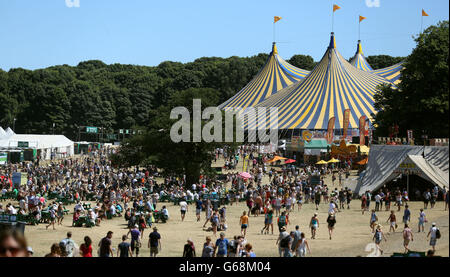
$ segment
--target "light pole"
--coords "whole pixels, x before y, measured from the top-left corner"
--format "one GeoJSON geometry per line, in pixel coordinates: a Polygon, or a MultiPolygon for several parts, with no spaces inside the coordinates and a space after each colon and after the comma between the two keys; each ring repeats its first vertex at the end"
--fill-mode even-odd
{"type": "Polygon", "coordinates": [[[52,132],[54,136],[54,133],[55,123],[53,123],[52,132]]]}
{"type": "Polygon", "coordinates": [[[13,130],[15,133],[15,126],[16,118],[14,118],[13,121],[13,130]]]}

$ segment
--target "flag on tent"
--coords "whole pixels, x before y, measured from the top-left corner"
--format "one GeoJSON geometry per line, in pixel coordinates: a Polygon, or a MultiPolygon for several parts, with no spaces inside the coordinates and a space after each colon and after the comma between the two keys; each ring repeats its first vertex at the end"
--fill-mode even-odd
{"type": "Polygon", "coordinates": [[[429,16],[426,12],[422,9],[422,16],[429,16]]]}
{"type": "Polygon", "coordinates": [[[327,136],[326,136],[328,145],[329,144],[331,144],[333,140],[333,133],[335,122],[335,118],[333,115],[333,117],[329,119],[327,131],[327,136]]]}
{"type": "Polygon", "coordinates": [[[280,20],[282,19],[282,17],[276,16],[274,16],[274,23],[275,23],[280,20]]]}
{"type": "Polygon", "coordinates": [[[345,111],[344,109],[343,127],[343,137],[345,138],[347,135],[347,131],[349,124],[350,118],[350,114],[351,110],[350,109],[346,109],[345,111]]]}
{"type": "Polygon", "coordinates": [[[335,12],[335,11],[340,9],[340,6],[339,6],[335,4],[333,6],[333,12],[335,12]]]}
{"type": "Polygon", "coordinates": [[[362,20],[366,19],[366,17],[360,16],[359,17],[359,22],[364,21],[362,20]]]}
{"type": "Polygon", "coordinates": [[[360,141],[360,145],[365,145],[365,136],[366,116],[364,115],[362,115],[359,120],[359,131],[360,141]]]}

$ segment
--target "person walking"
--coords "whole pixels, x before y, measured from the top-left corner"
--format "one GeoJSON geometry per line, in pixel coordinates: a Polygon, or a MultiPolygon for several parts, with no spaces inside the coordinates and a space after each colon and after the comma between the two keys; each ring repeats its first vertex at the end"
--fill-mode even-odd
{"type": "Polygon", "coordinates": [[[229,243],[228,239],[225,238],[225,233],[221,232],[220,234],[220,238],[216,240],[215,246],[214,249],[214,256],[217,257],[226,257],[227,255],[228,245],[229,243]]]}
{"type": "Polygon", "coordinates": [[[318,227],[319,229],[319,224],[318,213],[315,213],[313,217],[311,218],[309,226],[310,226],[311,232],[311,238],[314,239],[315,239],[316,234],[318,227]]]}
{"type": "Polygon", "coordinates": [[[391,210],[390,214],[386,222],[389,222],[390,223],[390,227],[389,232],[391,231],[395,233],[396,228],[398,227],[396,221],[396,216],[394,210],[391,210]]]}
{"type": "Polygon", "coordinates": [[[188,210],[188,206],[187,202],[183,200],[184,201],[179,202],[180,207],[181,219],[183,221],[184,221],[186,213],[188,210]]]}
{"type": "Polygon", "coordinates": [[[379,223],[376,228],[375,233],[373,239],[375,242],[376,247],[378,251],[379,251],[381,255],[383,254],[383,250],[381,249],[380,244],[384,238],[385,242],[387,241],[382,230],[382,227],[379,223]]]}
{"type": "Polygon", "coordinates": [[[161,235],[157,232],[158,230],[156,226],[154,227],[153,228],[153,232],[149,234],[148,248],[150,248],[150,257],[156,257],[159,252],[162,248],[161,243],[161,235]]]}
{"type": "Polygon", "coordinates": [[[438,239],[441,237],[440,230],[436,227],[436,223],[433,222],[429,232],[428,231],[427,238],[430,237],[430,244],[428,245],[432,246],[432,250],[435,251],[435,247],[438,239]]]}
{"type": "Polygon", "coordinates": [[[297,257],[306,257],[306,251],[308,251],[308,253],[311,253],[308,242],[307,241],[305,237],[305,234],[302,232],[300,236],[300,239],[297,244],[295,254],[296,252],[297,257]]]}
{"type": "Polygon", "coordinates": [[[265,219],[264,221],[265,225],[263,229],[261,230],[261,234],[268,234],[269,232],[269,227],[271,227],[272,235],[273,233],[273,210],[269,210],[265,215],[265,219]]]}
{"type": "Polygon", "coordinates": [[[246,211],[244,211],[242,216],[240,217],[240,221],[239,223],[241,227],[241,236],[242,234],[245,238],[247,229],[249,226],[249,219],[246,213],[246,211]]]}
{"type": "Polygon", "coordinates": [[[411,211],[410,213],[409,206],[407,205],[405,205],[405,208],[403,218],[403,222],[404,224],[408,224],[410,221],[411,211]]]}
{"type": "Polygon", "coordinates": [[[106,237],[102,238],[99,243],[99,257],[113,257],[113,251],[111,246],[112,242],[111,240],[113,235],[113,233],[112,231],[108,231],[106,237]]]}
{"type": "Polygon", "coordinates": [[[412,231],[409,227],[408,224],[405,224],[403,232],[404,245],[403,243],[405,249],[405,253],[408,253],[410,251],[409,248],[409,243],[414,240],[412,231]]]}
{"type": "Polygon", "coordinates": [[[117,256],[121,258],[132,257],[133,257],[133,253],[132,252],[130,243],[127,242],[127,235],[123,235],[122,237],[122,241],[118,246],[117,252],[117,256]]]}
{"type": "Polygon", "coordinates": [[[193,239],[188,239],[186,244],[184,246],[183,253],[183,257],[196,257],[196,255],[194,243],[192,240],[193,239]]]}
{"type": "Polygon", "coordinates": [[[336,223],[335,215],[334,213],[330,213],[327,219],[329,235],[329,239],[331,240],[332,239],[332,235],[334,228],[334,227],[336,223]]]}
{"type": "Polygon", "coordinates": [[[424,223],[427,222],[426,214],[425,214],[423,209],[420,209],[418,226],[418,232],[420,233],[422,229],[422,232],[424,232],[424,223]]]}
{"type": "Polygon", "coordinates": [[[213,257],[214,253],[214,249],[215,247],[211,240],[211,237],[207,236],[206,238],[206,242],[203,244],[202,257],[213,257]]]}
{"type": "Polygon", "coordinates": [[[92,241],[90,237],[89,236],[85,236],[84,238],[84,242],[80,247],[80,255],[83,257],[92,257],[92,241]]]}
{"type": "Polygon", "coordinates": [[[277,224],[278,222],[279,231],[281,232],[282,228],[287,226],[288,222],[288,217],[287,219],[286,213],[284,210],[278,218],[278,220],[277,224]]]}
{"type": "Polygon", "coordinates": [[[131,235],[131,243],[130,241],[131,251],[132,253],[136,253],[136,257],[138,257],[139,253],[139,250],[141,246],[141,233],[138,229],[138,225],[136,224],[127,234],[127,238],[130,233],[131,235]]]}
{"type": "Polygon", "coordinates": [[[376,214],[374,209],[372,209],[372,211],[370,219],[370,227],[372,231],[373,234],[375,232],[375,228],[377,225],[378,218],[376,214]]]}

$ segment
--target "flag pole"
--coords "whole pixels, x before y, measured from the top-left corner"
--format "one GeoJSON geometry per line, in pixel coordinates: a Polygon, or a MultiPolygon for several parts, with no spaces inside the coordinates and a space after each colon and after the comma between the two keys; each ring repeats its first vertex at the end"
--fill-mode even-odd
{"type": "Polygon", "coordinates": [[[273,41],[275,44],[275,21],[273,24],[273,41]]]}
{"type": "Polygon", "coordinates": [[[424,32],[423,31],[423,17],[424,17],[422,13],[421,18],[421,29],[420,33],[424,32]]]}
{"type": "Polygon", "coordinates": [[[361,22],[359,19],[358,28],[358,40],[360,40],[360,22],[361,22]]]}
{"type": "Polygon", "coordinates": [[[334,11],[333,9],[332,16],[332,32],[334,32],[334,11]]]}

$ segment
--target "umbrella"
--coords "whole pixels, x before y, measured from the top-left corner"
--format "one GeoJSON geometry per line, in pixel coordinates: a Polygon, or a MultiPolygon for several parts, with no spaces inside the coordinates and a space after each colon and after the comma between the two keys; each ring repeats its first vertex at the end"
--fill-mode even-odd
{"type": "Polygon", "coordinates": [[[332,159],[327,162],[329,163],[336,163],[341,162],[339,160],[332,158],[332,159]]]}
{"type": "Polygon", "coordinates": [[[287,160],[283,163],[288,164],[293,163],[297,161],[293,159],[289,159],[287,160]]]}
{"type": "Polygon", "coordinates": [[[366,158],[356,163],[359,165],[363,165],[367,164],[368,160],[368,158],[366,158]]]}
{"type": "Polygon", "coordinates": [[[266,162],[266,163],[270,163],[280,160],[284,160],[288,159],[283,157],[277,156],[274,157],[274,158],[266,162]]]}
{"type": "Polygon", "coordinates": [[[323,165],[329,163],[323,160],[321,160],[315,164],[319,165],[323,165]]]}
{"type": "Polygon", "coordinates": [[[239,174],[239,176],[245,179],[248,179],[252,177],[251,174],[250,174],[246,172],[243,172],[239,174]]]}

